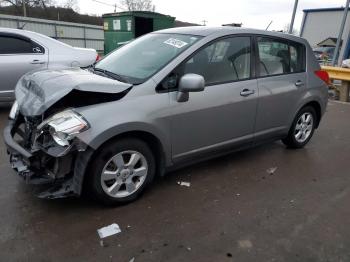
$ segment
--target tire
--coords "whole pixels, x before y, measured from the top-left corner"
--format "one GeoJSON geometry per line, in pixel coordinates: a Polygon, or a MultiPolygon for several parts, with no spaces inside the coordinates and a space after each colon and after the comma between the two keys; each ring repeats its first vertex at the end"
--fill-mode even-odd
{"type": "Polygon", "coordinates": [[[285,145],[290,148],[302,148],[309,142],[313,135],[317,121],[318,121],[316,112],[314,108],[310,106],[306,106],[301,109],[296,116],[290,129],[287,137],[281,140],[285,145]],[[311,116],[311,122],[305,121],[307,116],[311,116]]]}
{"type": "Polygon", "coordinates": [[[126,204],[135,200],[139,197],[153,180],[156,172],[155,159],[152,152],[146,143],[141,140],[133,138],[125,138],[105,144],[97,153],[93,158],[93,162],[90,164],[88,174],[88,186],[94,197],[99,201],[105,204],[110,205],[126,204]]]}

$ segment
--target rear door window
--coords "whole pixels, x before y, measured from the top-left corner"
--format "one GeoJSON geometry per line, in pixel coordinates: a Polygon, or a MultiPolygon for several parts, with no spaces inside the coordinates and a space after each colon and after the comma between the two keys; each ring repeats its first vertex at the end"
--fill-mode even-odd
{"type": "Polygon", "coordinates": [[[258,37],[259,64],[258,66],[259,76],[269,76],[285,74],[301,72],[305,71],[304,52],[304,46],[298,43],[294,43],[287,41],[280,40],[263,37],[258,37]]]}
{"type": "Polygon", "coordinates": [[[0,54],[32,54],[36,53],[40,54],[44,53],[44,48],[28,39],[13,37],[15,36],[0,36],[0,54]]]}

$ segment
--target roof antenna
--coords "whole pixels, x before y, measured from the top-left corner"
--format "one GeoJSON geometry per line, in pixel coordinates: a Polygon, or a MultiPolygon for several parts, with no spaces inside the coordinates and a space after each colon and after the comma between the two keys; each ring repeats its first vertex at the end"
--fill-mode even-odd
{"type": "Polygon", "coordinates": [[[268,29],[272,23],[273,21],[272,19],[271,21],[268,25],[265,30],[269,30],[268,29]]]}
{"type": "Polygon", "coordinates": [[[25,22],[23,25],[18,27],[18,29],[23,30],[27,23],[25,22]]]}

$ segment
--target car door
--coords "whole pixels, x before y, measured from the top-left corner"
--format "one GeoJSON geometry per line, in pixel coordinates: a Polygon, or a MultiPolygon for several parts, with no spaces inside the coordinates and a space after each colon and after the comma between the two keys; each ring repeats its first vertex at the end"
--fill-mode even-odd
{"type": "Polygon", "coordinates": [[[15,34],[0,33],[0,79],[2,80],[0,83],[0,101],[9,101],[14,99],[14,89],[20,77],[30,71],[47,67],[48,59],[48,53],[44,47],[25,37],[15,34]]]}
{"type": "Polygon", "coordinates": [[[172,84],[174,77],[178,79],[185,74],[194,73],[204,76],[206,84],[204,91],[189,94],[189,100],[185,102],[178,102],[176,98],[178,92],[170,92],[172,152],[174,162],[184,160],[198,154],[203,154],[252,142],[256,112],[257,100],[257,80],[252,78],[252,71],[251,36],[233,36],[217,40],[196,52],[193,56],[180,65],[169,77],[172,84]]]}
{"type": "Polygon", "coordinates": [[[263,37],[257,37],[258,60],[257,67],[259,95],[258,109],[257,112],[255,134],[256,140],[264,139],[268,139],[285,134],[288,130],[290,126],[290,119],[292,119],[301,96],[305,89],[306,78],[305,67],[305,47],[301,44],[277,38],[263,37]]]}

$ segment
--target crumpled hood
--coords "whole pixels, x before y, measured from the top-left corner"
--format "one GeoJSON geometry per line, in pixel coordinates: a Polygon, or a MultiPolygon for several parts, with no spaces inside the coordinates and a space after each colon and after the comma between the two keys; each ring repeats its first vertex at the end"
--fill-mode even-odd
{"type": "MultiPolygon", "coordinates": [[[[77,94],[83,94],[90,92],[92,97],[89,98],[90,104],[94,96],[98,99],[102,95],[112,101],[116,94],[122,93],[130,89],[132,85],[120,82],[119,81],[100,76],[79,68],[68,68],[70,69],[46,70],[27,74],[22,77],[17,84],[15,91],[16,98],[21,112],[24,116],[35,116],[43,114],[45,111],[57,102],[67,96],[74,91],[78,91],[77,94]]],[[[76,95],[76,97],[70,98],[70,101],[82,99],[87,96],[81,95],[76,95]]]]}

